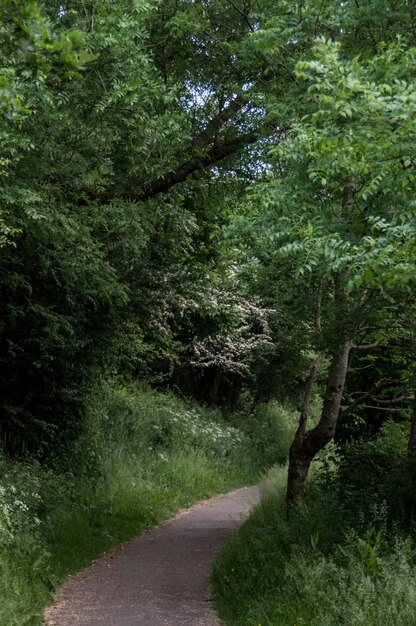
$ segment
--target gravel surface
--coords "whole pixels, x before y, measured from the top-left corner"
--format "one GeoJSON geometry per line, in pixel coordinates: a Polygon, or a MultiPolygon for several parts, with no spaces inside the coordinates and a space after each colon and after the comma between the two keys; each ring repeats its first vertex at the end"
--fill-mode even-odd
{"type": "Polygon", "coordinates": [[[220,622],[212,607],[210,580],[212,562],[225,542],[232,536],[253,507],[260,500],[258,487],[249,487],[207,500],[179,514],[170,520],[122,545],[107,555],[93,562],[91,566],[72,577],[59,591],[57,602],[45,611],[45,626],[220,626],[220,622]]]}

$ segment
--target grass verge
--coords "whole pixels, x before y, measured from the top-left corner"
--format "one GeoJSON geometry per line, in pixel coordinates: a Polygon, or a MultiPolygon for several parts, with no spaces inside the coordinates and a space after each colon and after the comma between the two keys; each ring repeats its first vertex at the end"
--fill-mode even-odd
{"type": "Polygon", "coordinates": [[[91,398],[83,434],[70,452],[61,454],[51,469],[32,459],[17,463],[1,457],[0,504],[0,625],[5,626],[39,626],[42,622],[43,607],[53,600],[54,590],[66,577],[112,547],[197,501],[257,481],[261,471],[275,453],[285,456],[287,443],[282,438],[283,426],[278,427],[276,411],[269,408],[262,420],[244,420],[235,416],[226,421],[219,411],[202,408],[171,395],[159,393],[133,385],[109,383],[91,398]]]}
{"type": "Polygon", "coordinates": [[[215,564],[213,578],[217,607],[222,618],[228,626],[378,626],[383,623],[392,626],[416,626],[416,562],[414,545],[411,540],[388,528],[383,507],[373,509],[372,522],[356,520],[355,528],[342,520],[342,511],[334,503],[327,491],[315,491],[290,519],[286,517],[284,500],[286,468],[277,466],[269,473],[262,502],[236,536],[228,543],[215,564]]]}

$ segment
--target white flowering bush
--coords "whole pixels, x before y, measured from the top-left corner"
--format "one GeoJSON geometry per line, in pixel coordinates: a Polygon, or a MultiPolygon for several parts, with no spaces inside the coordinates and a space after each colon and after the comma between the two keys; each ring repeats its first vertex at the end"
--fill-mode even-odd
{"type": "Polygon", "coordinates": [[[210,368],[214,367],[221,371],[239,375],[243,377],[247,376],[250,371],[249,365],[244,359],[258,348],[262,346],[271,345],[271,330],[269,324],[269,320],[274,311],[262,307],[257,299],[250,299],[241,297],[226,290],[211,288],[204,293],[205,298],[198,304],[192,301],[188,303],[189,310],[202,311],[203,318],[210,317],[221,322],[217,331],[200,340],[193,341],[191,345],[191,352],[190,365],[197,369],[210,368]]]}
{"type": "Polygon", "coordinates": [[[41,522],[39,516],[39,512],[42,505],[42,498],[40,494],[40,478],[33,472],[29,472],[19,475],[5,475],[0,483],[0,549],[14,545],[18,542],[22,534],[26,532],[33,533],[37,530],[41,522]]]}

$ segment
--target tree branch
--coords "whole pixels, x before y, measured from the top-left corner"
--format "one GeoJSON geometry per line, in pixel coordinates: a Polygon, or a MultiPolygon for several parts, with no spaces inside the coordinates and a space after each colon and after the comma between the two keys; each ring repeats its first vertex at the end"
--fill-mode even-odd
{"type": "Polygon", "coordinates": [[[196,157],[184,162],[176,169],[169,172],[162,177],[154,181],[142,191],[136,193],[128,194],[123,198],[135,201],[140,201],[147,200],[160,193],[166,192],[171,188],[177,184],[185,181],[194,172],[213,165],[226,157],[231,155],[238,151],[241,147],[255,143],[259,139],[259,134],[253,132],[221,143],[212,147],[204,156],[196,157]]]}
{"type": "Polygon", "coordinates": [[[247,14],[240,10],[238,6],[231,0],[227,0],[227,1],[234,9],[244,20],[248,26],[252,33],[253,31],[254,33],[254,28],[250,21],[249,20],[247,14]]]}
{"type": "MultiPolygon", "coordinates": [[[[379,404],[384,405],[391,405],[398,404],[402,402],[412,400],[414,396],[401,396],[391,399],[387,400],[383,400],[376,398],[378,397],[370,396],[370,398],[379,404]]],[[[381,408],[383,407],[378,407],[381,408]]]]}
{"type": "MultiPolygon", "coordinates": [[[[232,101],[207,123],[206,128],[202,131],[191,142],[188,152],[193,156],[162,176],[148,184],[141,184],[138,190],[118,195],[119,198],[132,201],[142,201],[147,200],[160,193],[164,193],[179,183],[183,182],[193,173],[206,167],[212,166],[228,156],[232,155],[246,145],[254,144],[258,139],[277,130],[279,135],[283,134],[287,128],[269,128],[265,125],[258,129],[229,139],[225,138],[221,142],[217,141],[218,134],[228,121],[236,115],[249,102],[249,92],[234,97],[232,101]]],[[[108,201],[112,196],[110,189],[99,196],[100,201],[108,201]]]]}
{"type": "Polygon", "coordinates": [[[381,379],[374,384],[369,391],[362,393],[359,398],[358,398],[345,409],[341,411],[339,416],[338,423],[342,422],[359,406],[363,404],[363,402],[369,398],[372,398],[375,392],[381,388],[390,385],[399,385],[404,383],[401,379],[381,379]]]}
{"type": "Polygon", "coordinates": [[[364,405],[363,404],[364,408],[380,410],[381,411],[397,412],[401,410],[401,409],[387,407],[383,407],[372,405],[364,405]]]}
{"type": "Polygon", "coordinates": [[[380,345],[380,341],[378,340],[368,344],[353,344],[352,347],[353,349],[364,350],[375,348],[379,346],[380,345]]]}
{"type": "Polygon", "coordinates": [[[219,111],[207,124],[205,129],[192,141],[192,145],[207,145],[215,138],[219,129],[245,106],[248,101],[248,91],[246,95],[237,95],[230,101],[228,105],[219,111]]]}

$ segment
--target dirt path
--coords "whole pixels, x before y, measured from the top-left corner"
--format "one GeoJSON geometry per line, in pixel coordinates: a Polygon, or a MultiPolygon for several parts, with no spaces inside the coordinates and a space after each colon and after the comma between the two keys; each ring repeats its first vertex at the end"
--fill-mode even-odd
{"type": "Polygon", "coordinates": [[[61,589],[56,604],[46,610],[46,625],[53,626],[219,626],[220,622],[212,609],[209,579],[212,561],[228,538],[235,532],[250,510],[259,501],[259,491],[256,486],[235,491],[198,504],[157,527],[139,536],[96,561],[88,568],[71,578],[61,589]]]}

